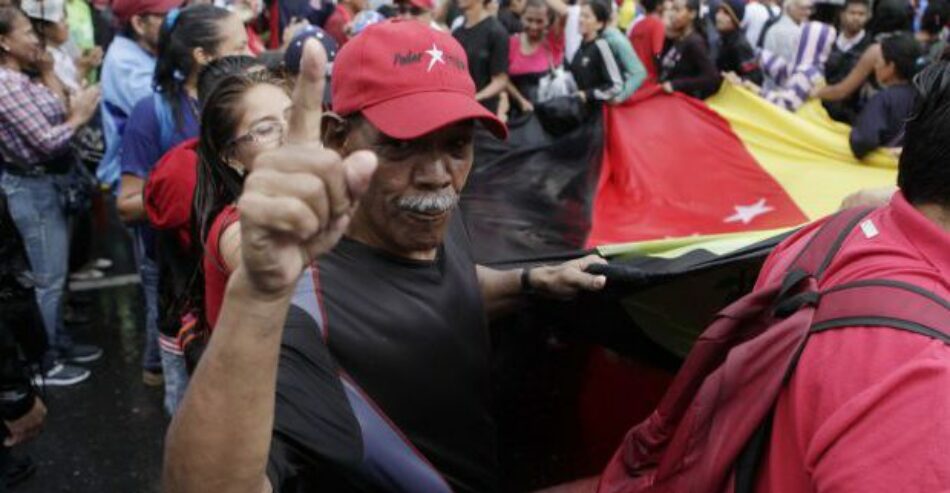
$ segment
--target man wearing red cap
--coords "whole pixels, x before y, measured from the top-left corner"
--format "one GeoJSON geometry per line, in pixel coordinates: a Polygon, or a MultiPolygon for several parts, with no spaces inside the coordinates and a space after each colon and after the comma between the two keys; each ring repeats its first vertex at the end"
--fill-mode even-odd
{"type": "Polygon", "coordinates": [[[558,266],[500,272],[474,265],[462,218],[452,212],[473,161],[473,137],[478,124],[504,138],[506,127],[477,102],[463,49],[449,36],[416,22],[396,21],[374,25],[349,42],[336,56],[332,86],[333,106],[337,113],[322,117],[322,139],[329,150],[314,142],[322,93],[324,56],[316,42],[308,45],[298,89],[286,145],[256,159],[238,205],[241,215],[241,261],[230,279],[217,326],[168,435],[164,480],[165,492],[311,492],[316,491],[497,492],[495,432],[489,404],[489,347],[486,316],[517,305],[526,291],[561,298],[604,287],[604,278],[584,273],[593,256],[558,266]]]}

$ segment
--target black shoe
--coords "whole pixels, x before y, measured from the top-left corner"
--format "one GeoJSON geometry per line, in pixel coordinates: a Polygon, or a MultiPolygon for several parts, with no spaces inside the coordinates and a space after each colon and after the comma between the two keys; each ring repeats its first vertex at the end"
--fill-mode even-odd
{"type": "Polygon", "coordinates": [[[103,350],[97,346],[86,344],[74,344],[71,348],[64,353],[62,357],[65,361],[73,363],[88,363],[93,362],[101,358],[103,354],[103,350]]]}
{"type": "Polygon", "coordinates": [[[21,456],[11,455],[8,460],[6,471],[4,471],[4,479],[7,487],[11,488],[21,483],[32,476],[36,470],[36,466],[30,457],[25,455],[21,456]]]}

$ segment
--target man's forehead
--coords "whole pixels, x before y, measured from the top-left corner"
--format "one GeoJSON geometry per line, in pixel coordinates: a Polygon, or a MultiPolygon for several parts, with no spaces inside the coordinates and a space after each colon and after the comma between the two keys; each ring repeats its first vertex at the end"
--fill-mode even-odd
{"type": "Polygon", "coordinates": [[[379,129],[368,120],[363,118],[364,123],[363,127],[370,130],[377,136],[381,138],[386,138],[396,140],[404,140],[413,141],[428,140],[441,137],[447,135],[455,135],[471,133],[475,126],[475,119],[462,120],[434,130],[428,133],[413,139],[400,139],[389,135],[379,129]]]}

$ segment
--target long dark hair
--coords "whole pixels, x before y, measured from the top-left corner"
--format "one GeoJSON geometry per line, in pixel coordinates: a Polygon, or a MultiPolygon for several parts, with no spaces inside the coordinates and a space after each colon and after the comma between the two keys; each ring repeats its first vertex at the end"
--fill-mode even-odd
{"type": "MultiPolygon", "coordinates": [[[[203,103],[201,118],[201,128],[198,147],[197,180],[192,207],[192,244],[196,254],[200,258],[209,253],[204,250],[212,224],[225,207],[236,202],[243,188],[244,175],[229,165],[228,158],[233,154],[230,145],[234,138],[243,115],[241,105],[245,94],[253,88],[262,84],[270,84],[288,90],[283,81],[265,70],[256,72],[229,75],[216,82],[211,93],[203,103]]],[[[199,321],[206,322],[204,311],[204,282],[194,282],[190,289],[192,299],[200,314],[199,321]]]]}
{"type": "Polygon", "coordinates": [[[179,131],[184,123],[184,110],[181,106],[181,98],[186,80],[193,71],[197,69],[192,53],[195,48],[201,48],[210,55],[215,54],[218,46],[223,40],[220,27],[221,21],[232,15],[228,10],[210,5],[200,3],[180,10],[173,10],[166,17],[161,29],[157,60],[153,80],[154,90],[162,95],[171,108],[179,131]]]}
{"type": "Polygon", "coordinates": [[[199,104],[202,106],[223,78],[233,75],[245,74],[255,67],[265,71],[265,66],[257,58],[246,55],[234,55],[215,59],[203,68],[200,73],[198,79],[198,96],[199,104]]]}
{"type": "Polygon", "coordinates": [[[875,37],[889,33],[902,32],[912,32],[913,26],[914,13],[913,8],[907,0],[881,0],[875,3],[871,19],[868,24],[867,29],[870,34],[875,37]]]}
{"type": "Polygon", "coordinates": [[[693,21],[693,31],[697,34],[706,42],[707,38],[704,18],[702,14],[702,7],[701,0],[686,0],[686,4],[687,8],[696,14],[693,21]]]}
{"type": "MultiPolygon", "coordinates": [[[[11,33],[18,17],[22,16],[26,19],[26,15],[18,8],[9,4],[8,6],[0,6],[0,35],[7,35],[11,33]]],[[[7,56],[7,52],[0,47],[0,60],[7,56]]]]}
{"type": "Polygon", "coordinates": [[[603,27],[598,32],[598,34],[602,34],[604,29],[608,26],[611,14],[611,6],[604,0],[587,0],[583,3],[589,6],[597,21],[602,23],[603,27]]]}

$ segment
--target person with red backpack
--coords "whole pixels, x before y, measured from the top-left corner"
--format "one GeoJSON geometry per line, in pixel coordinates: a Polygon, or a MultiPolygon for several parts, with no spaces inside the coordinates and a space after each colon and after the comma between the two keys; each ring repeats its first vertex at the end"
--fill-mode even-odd
{"type": "Polygon", "coordinates": [[[906,126],[906,140],[899,167],[898,190],[887,205],[874,209],[851,208],[802,229],[779,245],[766,262],[753,292],[723,310],[700,337],[655,413],[629,432],[601,478],[599,493],[682,492],[825,492],[866,491],[932,492],[950,490],[950,461],[946,461],[950,423],[945,417],[950,403],[950,167],[946,165],[950,152],[945,136],[950,132],[950,63],[942,62],[929,67],[915,79],[916,107],[906,126]]]}

